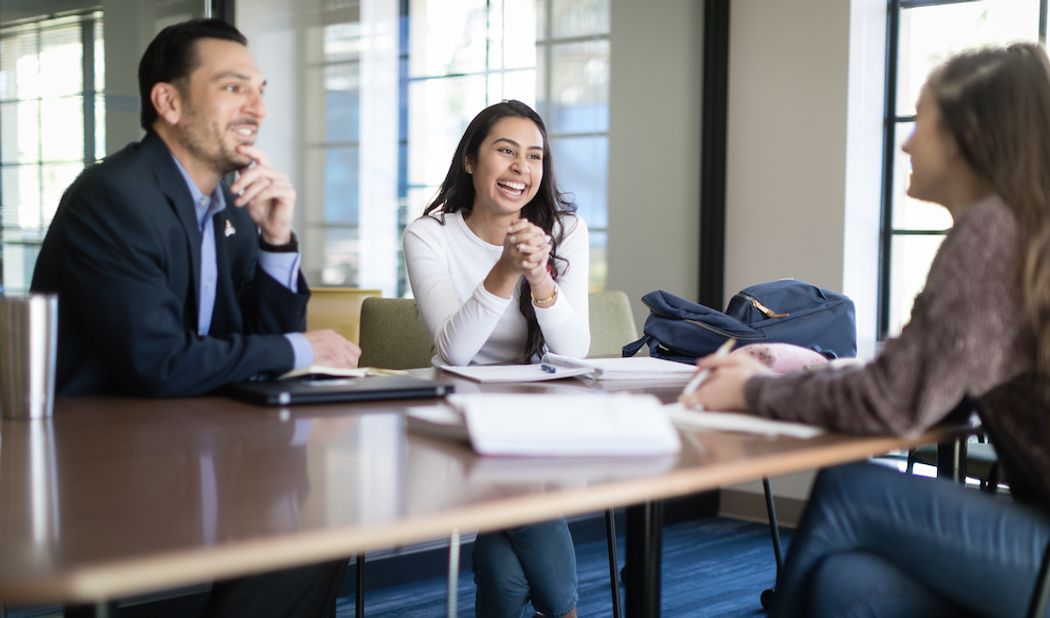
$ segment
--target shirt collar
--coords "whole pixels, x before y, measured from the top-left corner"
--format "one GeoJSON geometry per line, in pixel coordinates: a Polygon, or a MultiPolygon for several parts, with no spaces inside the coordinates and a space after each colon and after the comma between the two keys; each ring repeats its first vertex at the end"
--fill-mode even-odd
{"type": "Polygon", "coordinates": [[[173,153],[171,155],[190,192],[193,199],[198,225],[202,230],[206,219],[225,209],[226,205],[221,186],[217,185],[210,196],[205,196],[173,153]]]}

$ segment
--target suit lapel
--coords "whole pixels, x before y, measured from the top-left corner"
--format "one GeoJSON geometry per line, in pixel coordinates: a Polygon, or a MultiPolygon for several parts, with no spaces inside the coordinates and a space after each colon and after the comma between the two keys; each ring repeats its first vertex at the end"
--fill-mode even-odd
{"type": "Polygon", "coordinates": [[[142,143],[149,158],[150,164],[159,187],[173,210],[185,233],[191,260],[191,272],[193,305],[195,310],[192,323],[196,324],[200,301],[199,297],[201,256],[201,235],[197,223],[192,196],[174,161],[173,156],[161,139],[152,132],[148,132],[142,143]]]}

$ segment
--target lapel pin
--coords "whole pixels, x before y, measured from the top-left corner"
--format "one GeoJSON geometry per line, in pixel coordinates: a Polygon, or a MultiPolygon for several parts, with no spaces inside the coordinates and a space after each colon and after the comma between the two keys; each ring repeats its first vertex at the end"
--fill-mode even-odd
{"type": "Polygon", "coordinates": [[[229,237],[235,234],[236,230],[232,224],[230,220],[226,219],[225,222],[225,226],[224,233],[225,237],[229,237]]]}

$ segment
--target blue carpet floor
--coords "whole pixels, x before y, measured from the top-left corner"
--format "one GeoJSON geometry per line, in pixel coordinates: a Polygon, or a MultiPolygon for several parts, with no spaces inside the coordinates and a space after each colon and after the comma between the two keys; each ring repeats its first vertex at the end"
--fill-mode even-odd
{"type": "MultiPolygon", "coordinates": [[[[767,526],[727,519],[711,518],[672,526],[665,529],[662,568],[662,615],[669,617],[764,616],[759,600],[761,591],[772,586],[775,576],[775,564],[767,526]]],[[[365,600],[366,615],[370,618],[437,618],[444,615],[446,599],[446,578],[437,577],[399,586],[368,591],[365,600]]],[[[606,547],[604,540],[577,544],[577,565],[580,598],[578,608],[581,618],[612,616],[606,547]]],[[[466,618],[473,616],[474,590],[472,575],[467,570],[459,576],[458,616],[466,618]]],[[[352,596],[339,599],[337,610],[339,618],[353,618],[355,601],[352,596]]],[[[791,530],[782,530],[784,543],[790,539],[791,530]]],[[[621,536],[619,543],[621,566],[624,542],[621,536]]]]}
{"type": "MultiPolygon", "coordinates": [[[[732,617],[764,616],[759,600],[761,591],[772,586],[775,576],[775,564],[767,526],[723,518],[709,518],[666,527],[664,533],[662,569],[662,615],[670,618],[727,616],[732,617]]],[[[369,618],[438,618],[445,615],[446,580],[443,576],[404,584],[367,590],[365,602],[366,614],[369,618]]],[[[579,593],[578,611],[581,618],[607,617],[612,615],[606,547],[604,539],[576,544],[579,593]]],[[[474,587],[468,557],[464,557],[463,571],[459,579],[458,617],[473,617],[474,587]]],[[[58,607],[7,608],[6,618],[59,618],[63,615],[58,607]]],[[[353,618],[355,598],[351,595],[338,599],[337,614],[339,618],[353,618]]],[[[198,613],[202,600],[198,598],[183,609],[167,610],[165,615],[188,615],[198,613]]],[[[134,616],[151,615],[155,608],[122,608],[116,614],[134,616]]],[[[625,542],[621,535],[618,548],[622,567],[625,542]]],[[[790,538],[791,530],[782,530],[785,547],[790,538]]]]}

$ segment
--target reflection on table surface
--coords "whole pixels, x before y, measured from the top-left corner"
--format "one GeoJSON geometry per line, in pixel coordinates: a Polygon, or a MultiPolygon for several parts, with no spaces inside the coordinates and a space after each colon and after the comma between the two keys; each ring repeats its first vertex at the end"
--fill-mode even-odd
{"type": "MultiPolygon", "coordinates": [[[[709,432],[686,432],[678,456],[659,458],[520,459],[475,457],[467,445],[406,432],[402,410],[410,401],[273,409],[217,397],[159,401],[112,397],[58,398],[52,421],[0,421],[0,598],[10,602],[48,602],[108,593],[123,594],[334,557],[443,536],[453,529],[488,529],[688,493],[770,474],[770,470],[793,471],[877,453],[900,445],[900,440],[824,436],[807,441],[709,432]]],[[[567,381],[540,384],[483,386],[484,392],[602,391],[602,383],[567,381]]],[[[681,383],[645,388],[668,402],[677,395],[681,383]]],[[[461,392],[476,390],[479,385],[441,375],[461,392]]]]}

